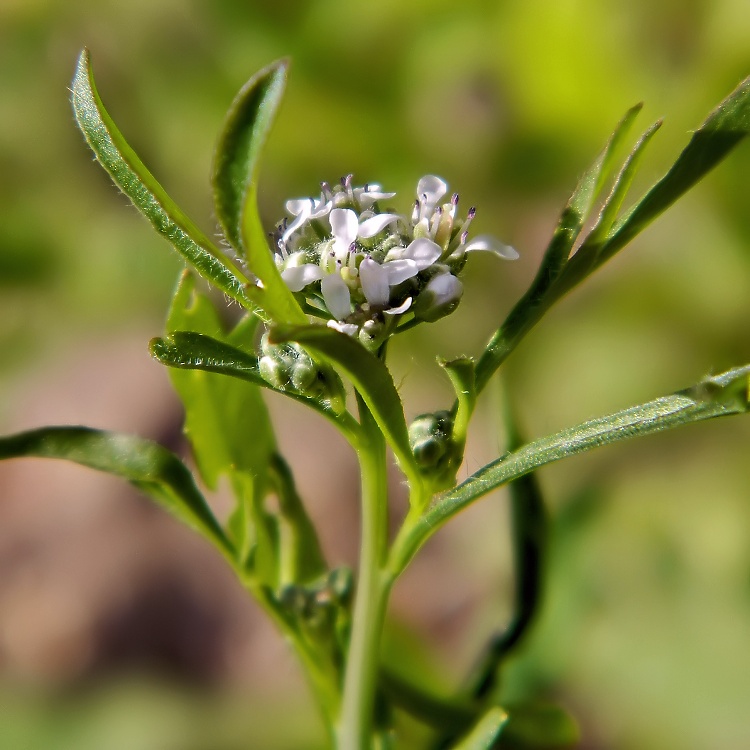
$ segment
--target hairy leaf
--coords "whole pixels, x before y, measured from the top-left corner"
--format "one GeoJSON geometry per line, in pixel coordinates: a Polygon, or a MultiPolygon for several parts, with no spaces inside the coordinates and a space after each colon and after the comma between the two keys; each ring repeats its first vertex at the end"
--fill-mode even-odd
{"type": "Polygon", "coordinates": [[[257,179],[260,156],[282,98],[285,86],[288,64],[284,59],[261,70],[250,79],[236,96],[228,112],[216,149],[213,170],[213,185],[217,216],[228,241],[246,259],[251,270],[262,282],[263,289],[258,292],[258,303],[278,322],[305,324],[307,319],[279,274],[263,230],[257,207],[257,179]]]}
{"type": "Polygon", "coordinates": [[[88,50],[84,50],[80,56],[72,86],[72,104],[77,123],[98,160],[119,187],[153,226],[196,271],[219,289],[248,309],[254,309],[255,305],[251,297],[253,288],[237,268],[230,265],[219,250],[178,207],[147,169],[126,141],[106,111],[95,87],[88,50]]]}
{"type": "Polygon", "coordinates": [[[450,518],[487,493],[546,464],[605,445],[632,437],[643,436],[694,422],[750,411],[750,364],[704,380],[688,389],[584,423],[532,442],[504,456],[482,468],[457,487],[441,496],[418,521],[404,529],[394,544],[391,569],[399,573],[423,543],[450,518]]]}
{"type": "Polygon", "coordinates": [[[164,508],[210,541],[229,557],[233,556],[233,548],[196,486],[190,472],[176,456],[158,444],[138,437],[80,427],[47,427],[0,438],[0,459],[34,457],[64,459],[126,479],[154,499],[164,508]]]}

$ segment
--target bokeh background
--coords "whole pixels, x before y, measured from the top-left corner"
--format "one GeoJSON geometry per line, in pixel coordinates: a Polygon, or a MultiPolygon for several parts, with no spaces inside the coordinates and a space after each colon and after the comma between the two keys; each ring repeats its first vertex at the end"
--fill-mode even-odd
{"type": "MultiPolygon", "coordinates": [[[[407,335],[394,348],[394,364],[410,417],[449,404],[449,391],[433,357],[475,353],[529,282],[565,199],[626,108],[645,99],[641,127],[667,116],[636,181],[636,194],[661,176],[708,111],[750,71],[750,11],[745,0],[516,0],[418,1],[146,0],[0,0],[0,433],[52,423],[79,423],[140,433],[182,451],[179,408],[162,368],[148,359],[146,342],[159,333],[180,262],[95,166],[72,120],[67,89],[80,47],[91,48],[101,96],[126,136],[174,198],[209,232],[214,228],[208,181],[213,143],[233,94],[254,71],[282,55],[293,59],[288,92],[262,167],[261,210],[269,228],[281,215],[284,199],[316,193],[317,183],[348,174],[398,190],[405,210],[421,174],[440,173],[479,211],[475,226],[516,246],[522,258],[513,265],[478,256],[467,266],[466,297],[455,316],[407,335]]],[[[0,746],[28,750],[218,750],[322,747],[322,734],[299,673],[283,645],[208,547],[119,483],[88,471],[51,462],[17,461],[0,466],[0,746]]],[[[750,421],[737,418],[608,448],[543,470],[539,475],[554,518],[548,600],[537,628],[507,669],[507,700],[538,695],[560,702],[578,717],[587,748],[737,748],[750,746],[750,421]]],[[[705,374],[750,361],[750,147],[747,143],[607,267],[557,306],[520,347],[506,368],[508,387],[530,437],[690,385],[705,374]]],[[[413,660],[432,659],[436,685],[457,685],[490,634],[508,618],[511,584],[505,496],[500,493],[467,512],[429,545],[395,594],[393,643],[413,660]]],[[[356,549],[356,473],[351,455],[324,426],[292,407],[273,401],[280,432],[333,561],[353,563],[356,549]]],[[[502,452],[495,399],[488,393],[461,474],[466,475],[502,452]]]]}

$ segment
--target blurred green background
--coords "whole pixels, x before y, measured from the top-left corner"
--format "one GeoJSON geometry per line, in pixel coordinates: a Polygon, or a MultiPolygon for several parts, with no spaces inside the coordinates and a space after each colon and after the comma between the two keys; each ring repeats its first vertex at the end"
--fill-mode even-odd
{"type": "MultiPolygon", "coordinates": [[[[287,96],[262,166],[261,209],[268,228],[281,216],[285,198],[315,194],[319,182],[347,174],[397,190],[405,210],[420,175],[438,173],[477,211],[476,231],[493,233],[518,248],[522,259],[511,265],[480,256],[468,263],[464,301],[455,316],[407,335],[394,348],[394,363],[410,416],[448,404],[449,394],[433,356],[475,353],[529,282],[566,197],[623,112],[636,101],[646,100],[641,127],[664,115],[667,123],[650,148],[634,190],[643,190],[661,175],[711,108],[750,72],[750,12],[745,0],[468,0],[464,2],[222,0],[162,1],[0,0],[0,432],[63,421],[130,430],[178,444],[179,413],[158,367],[147,360],[147,337],[158,334],[180,263],[93,162],[71,116],[67,90],[79,49],[90,47],[101,97],[130,143],[179,204],[209,233],[214,227],[208,181],[213,144],[232,96],[253,72],[282,55],[293,61],[287,96]]],[[[152,531],[122,521],[114,505],[80,502],[85,493],[116,495],[115,483],[82,490],[82,469],[0,467],[0,745],[27,750],[319,748],[322,737],[299,676],[274,637],[243,607],[230,580],[217,592],[201,578],[217,564],[209,553],[130,496],[122,500],[152,531]],[[64,629],[90,591],[147,604],[108,609],[108,629],[64,629]],[[152,568],[88,585],[82,579],[118,555],[161,569],[164,587],[137,598],[152,568]],[[71,575],[52,577],[65,548],[81,542],[71,575]],[[206,622],[175,652],[172,630],[187,621],[206,622]],[[103,649],[90,643],[113,628],[128,635],[103,649]],[[92,538],[129,540],[126,552],[114,542],[86,547],[92,538]],[[57,632],[89,633],[85,638],[49,640],[57,632]],[[57,518],[66,497],[77,511],[57,518]],[[191,593],[174,598],[175,580],[191,593]]],[[[544,470],[540,476],[555,517],[549,600],[537,629],[507,670],[508,700],[539,694],[566,705],[579,719],[585,748],[721,748],[750,746],[750,503],[749,420],[735,419],[606,449],[544,470]]],[[[509,386],[531,437],[689,385],[706,374],[750,361],[750,147],[746,145],[581,289],[562,302],[522,345],[506,367],[509,386]]],[[[426,629],[426,651],[435,652],[447,683],[460,679],[490,632],[508,616],[510,576],[503,494],[475,508],[431,544],[393,603],[405,627],[426,629]]],[[[319,428],[275,403],[303,489],[319,481],[309,446],[319,428]]],[[[465,475],[497,456],[502,449],[490,395],[469,446],[465,475]]],[[[326,510],[335,557],[353,558],[351,497],[326,510]]]]}

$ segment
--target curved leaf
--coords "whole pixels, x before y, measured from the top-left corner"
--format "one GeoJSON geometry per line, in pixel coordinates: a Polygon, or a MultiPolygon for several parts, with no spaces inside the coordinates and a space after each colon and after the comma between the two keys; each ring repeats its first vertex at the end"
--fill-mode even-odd
{"type": "Polygon", "coordinates": [[[535,441],[485,466],[454,489],[444,494],[414,523],[404,527],[393,546],[390,569],[397,574],[404,568],[422,544],[449,519],[474,501],[495,489],[549,463],[624,439],[646,435],[698,421],[748,412],[750,408],[750,364],[707,379],[685,390],[581,424],[535,441]]]}
{"type": "Polygon", "coordinates": [[[229,558],[233,559],[233,548],[195,484],[191,473],[175,455],[156,443],[138,437],[82,427],[47,427],[0,438],[0,459],[34,457],[64,459],[126,479],[154,499],[164,508],[213,543],[229,558]]]}
{"type": "Polygon", "coordinates": [[[608,257],[626,244],[716,166],[750,131],[750,77],[748,77],[712,112],[700,128],[694,132],[687,146],[664,177],[652,187],[642,199],[616,226],[602,253],[608,257]]]}
{"type": "Polygon", "coordinates": [[[466,736],[456,744],[451,746],[451,750],[490,750],[494,747],[497,740],[508,721],[508,714],[498,706],[494,706],[485,712],[466,736]]]}
{"type": "Polygon", "coordinates": [[[248,309],[254,309],[255,305],[251,297],[254,293],[247,279],[223,258],[221,252],[178,207],[147,169],[126,141],[106,111],[95,87],[88,50],[84,50],[80,55],[72,86],[72,104],[77,123],[98,160],[114,181],[152,225],[198,273],[219,289],[248,309]]]}
{"type": "Polygon", "coordinates": [[[311,325],[302,327],[275,326],[270,331],[271,340],[275,343],[293,341],[330,360],[350,379],[364,401],[391,448],[413,490],[420,492],[422,485],[422,479],[411,449],[401,400],[389,371],[381,360],[348,335],[321,325],[311,325]]]}
{"type": "Polygon", "coordinates": [[[307,319],[277,270],[260,221],[257,204],[257,176],[260,156],[282,98],[286,81],[288,61],[281,60],[261,70],[249,80],[236,96],[229,110],[216,148],[212,176],[217,217],[228,241],[246,259],[251,270],[264,284],[258,298],[259,302],[277,322],[304,324],[307,319]]]}
{"type": "Polygon", "coordinates": [[[163,338],[154,338],[149,345],[152,356],[165,365],[171,367],[217,373],[244,380],[285,395],[309,406],[334,424],[355,448],[360,440],[360,428],[355,419],[346,411],[341,412],[335,411],[319,399],[311,398],[290,390],[286,391],[278,391],[262,378],[259,372],[257,358],[235,347],[202,334],[186,331],[177,331],[163,338]]]}
{"type": "Polygon", "coordinates": [[[527,291],[512,309],[507,318],[489,341],[476,366],[476,392],[481,392],[493,374],[522,338],[538,321],[549,306],[548,293],[567,265],[573,248],[612,169],[615,155],[642,107],[640,102],[628,110],[618,124],[606,144],[593,163],[581,177],[562,212],[535,277],[527,291]]]}

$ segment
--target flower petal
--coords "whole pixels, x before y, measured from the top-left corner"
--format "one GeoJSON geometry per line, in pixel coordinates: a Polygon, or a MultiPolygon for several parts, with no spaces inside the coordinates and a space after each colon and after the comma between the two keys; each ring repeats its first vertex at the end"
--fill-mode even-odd
{"type": "Polygon", "coordinates": [[[385,227],[399,219],[399,215],[385,213],[376,215],[366,219],[359,225],[358,232],[358,236],[364,238],[369,238],[374,236],[381,232],[385,227]]]}
{"type": "Polygon", "coordinates": [[[370,207],[376,202],[380,200],[386,200],[394,197],[397,193],[388,193],[380,191],[380,186],[374,185],[370,185],[367,191],[363,190],[359,196],[356,188],[354,191],[355,197],[357,197],[362,208],[365,209],[370,207]]]}
{"type": "Polygon", "coordinates": [[[388,304],[390,292],[389,283],[389,275],[385,268],[370,258],[364,258],[359,267],[359,274],[363,291],[368,302],[372,305],[384,306],[388,304]]]}
{"type": "Polygon", "coordinates": [[[401,257],[415,261],[420,271],[423,270],[437,261],[442,253],[442,248],[431,240],[425,237],[420,237],[411,242],[403,253],[401,257]]]}
{"type": "Polygon", "coordinates": [[[448,187],[447,183],[440,178],[434,175],[426,175],[419,180],[417,187],[417,198],[421,201],[426,195],[426,201],[428,205],[433,206],[447,193],[448,187]]]}
{"type": "Polygon", "coordinates": [[[327,323],[327,327],[331,328],[347,335],[351,336],[355,335],[359,327],[355,324],[340,323],[340,322],[333,320],[328,320],[327,323]]]}
{"type": "Polygon", "coordinates": [[[490,235],[479,235],[462,248],[463,252],[484,251],[489,251],[504,259],[513,260],[519,258],[519,253],[512,247],[501,242],[490,235]]]}
{"type": "Polygon", "coordinates": [[[327,308],[333,317],[340,320],[348,316],[351,312],[350,301],[350,292],[348,287],[342,278],[339,273],[333,273],[323,278],[321,282],[321,290],[327,308]]]}
{"type": "Polygon", "coordinates": [[[325,274],[319,265],[307,263],[299,266],[294,266],[288,267],[281,272],[281,276],[288,288],[293,292],[299,292],[307,285],[321,279],[325,274]]]}
{"type": "Polygon", "coordinates": [[[416,276],[420,269],[414,260],[406,259],[385,262],[382,267],[387,273],[389,286],[394,286],[414,276],[416,276]]]}
{"type": "Polygon", "coordinates": [[[342,259],[348,251],[351,244],[356,239],[359,226],[356,213],[352,209],[333,208],[330,213],[329,218],[334,238],[334,243],[333,248],[337,258],[342,259]]]}
{"type": "Polygon", "coordinates": [[[313,199],[309,198],[301,198],[287,201],[285,205],[288,212],[296,216],[297,216],[307,209],[312,210],[313,206],[313,199]]]}
{"type": "Polygon", "coordinates": [[[412,297],[408,297],[402,304],[397,307],[392,308],[385,310],[385,314],[394,315],[401,314],[405,312],[411,307],[412,301],[412,297]]]}
{"type": "Polygon", "coordinates": [[[352,209],[333,208],[330,213],[330,222],[333,235],[337,238],[350,242],[354,241],[357,235],[358,225],[358,221],[356,213],[352,209]]]}

